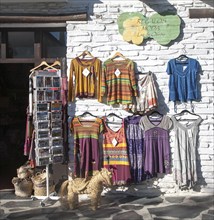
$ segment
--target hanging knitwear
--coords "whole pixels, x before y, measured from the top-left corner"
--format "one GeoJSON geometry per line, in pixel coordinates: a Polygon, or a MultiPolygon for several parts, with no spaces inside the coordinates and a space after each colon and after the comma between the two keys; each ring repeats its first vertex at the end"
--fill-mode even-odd
{"type": "Polygon", "coordinates": [[[135,78],[134,67],[134,63],[130,59],[120,60],[116,60],[108,59],[108,60],[104,62],[103,69],[102,81],[101,94],[103,97],[106,93],[107,95],[107,104],[111,105],[116,104],[132,104],[132,96],[137,96],[137,88],[135,78]]]}
{"type": "Polygon", "coordinates": [[[80,59],[78,56],[71,61],[68,88],[68,101],[74,101],[75,97],[82,98],[98,98],[99,101],[101,101],[101,92],[100,94],[101,80],[102,66],[101,62],[102,61],[97,58],[96,57],[92,59],[80,59]]]}
{"type": "Polygon", "coordinates": [[[114,131],[108,126],[105,117],[104,119],[104,123],[103,142],[103,164],[105,168],[110,169],[112,170],[113,174],[113,184],[116,185],[122,185],[127,183],[130,182],[131,178],[130,171],[130,165],[128,157],[127,148],[126,138],[125,135],[124,123],[123,121],[122,125],[119,130],[115,131],[114,131]]]}
{"type": "Polygon", "coordinates": [[[100,159],[99,142],[99,135],[103,130],[103,124],[101,119],[97,118],[93,121],[83,121],[78,118],[79,117],[74,117],[70,125],[70,128],[71,132],[74,136],[74,175],[78,177],[82,177],[83,178],[92,175],[93,171],[98,170],[99,170],[100,166],[100,162],[99,157],[100,159]]]}

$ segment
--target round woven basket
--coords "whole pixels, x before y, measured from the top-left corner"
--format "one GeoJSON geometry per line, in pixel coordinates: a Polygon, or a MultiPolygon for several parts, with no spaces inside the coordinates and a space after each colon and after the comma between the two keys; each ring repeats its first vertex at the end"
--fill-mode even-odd
{"type": "MultiPolygon", "coordinates": [[[[45,186],[39,186],[34,184],[34,196],[46,196],[47,194],[47,187],[45,186]]],[[[49,194],[55,191],[55,185],[50,185],[49,188],[49,194]]]]}
{"type": "Polygon", "coordinates": [[[30,197],[32,194],[33,188],[33,184],[31,180],[29,179],[21,179],[17,177],[14,177],[12,180],[13,186],[14,184],[15,191],[15,195],[21,197],[30,197]]]}
{"type": "MultiPolygon", "coordinates": [[[[46,187],[47,189],[46,184],[46,173],[44,169],[41,173],[36,173],[34,177],[31,178],[33,182],[34,195],[37,196],[46,196],[47,194],[46,187]]],[[[51,175],[49,175],[49,194],[55,191],[55,186],[51,175]]]]}

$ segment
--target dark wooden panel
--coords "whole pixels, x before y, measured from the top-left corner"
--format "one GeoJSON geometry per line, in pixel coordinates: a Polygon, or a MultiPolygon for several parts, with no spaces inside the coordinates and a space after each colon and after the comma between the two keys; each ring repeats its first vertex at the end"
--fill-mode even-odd
{"type": "Polygon", "coordinates": [[[214,18],[214,9],[208,8],[201,8],[199,9],[189,9],[189,17],[192,18],[214,18]]]}
{"type": "Polygon", "coordinates": [[[46,16],[42,15],[38,16],[29,16],[31,15],[25,16],[19,16],[11,15],[13,16],[5,15],[0,15],[0,23],[60,23],[68,21],[86,21],[87,19],[87,14],[85,13],[79,13],[81,14],[63,15],[52,15],[46,16]]]}

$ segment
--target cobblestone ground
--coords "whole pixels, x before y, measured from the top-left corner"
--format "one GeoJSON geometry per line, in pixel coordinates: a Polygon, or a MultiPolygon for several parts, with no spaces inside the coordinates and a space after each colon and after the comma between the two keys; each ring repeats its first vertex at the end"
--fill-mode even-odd
{"type": "Polygon", "coordinates": [[[11,220],[9,219],[24,220],[69,220],[73,219],[88,220],[96,219],[109,220],[167,220],[187,220],[191,219],[196,220],[214,220],[214,199],[213,195],[207,195],[199,193],[189,194],[176,194],[164,195],[157,191],[132,192],[126,191],[125,192],[113,190],[106,193],[102,196],[101,204],[97,211],[92,211],[90,208],[90,202],[86,197],[81,199],[79,208],[75,210],[69,210],[62,207],[59,201],[55,200],[49,200],[44,203],[44,207],[41,206],[41,201],[43,200],[28,198],[25,199],[14,196],[14,192],[0,192],[0,219],[11,220]]]}

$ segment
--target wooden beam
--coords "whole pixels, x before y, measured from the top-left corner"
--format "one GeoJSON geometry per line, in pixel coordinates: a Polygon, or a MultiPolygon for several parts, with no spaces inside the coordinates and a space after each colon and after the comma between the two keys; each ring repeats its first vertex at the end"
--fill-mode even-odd
{"type": "Polygon", "coordinates": [[[210,8],[199,8],[197,9],[189,9],[189,17],[192,18],[214,18],[214,9],[210,8]]]}
{"type": "Polygon", "coordinates": [[[67,15],[27,15],[0,15],[0,23],[60,23],[68,21],[87,21],[87,13],[85,12],[83,13],[79,13],[67,15]]]}

